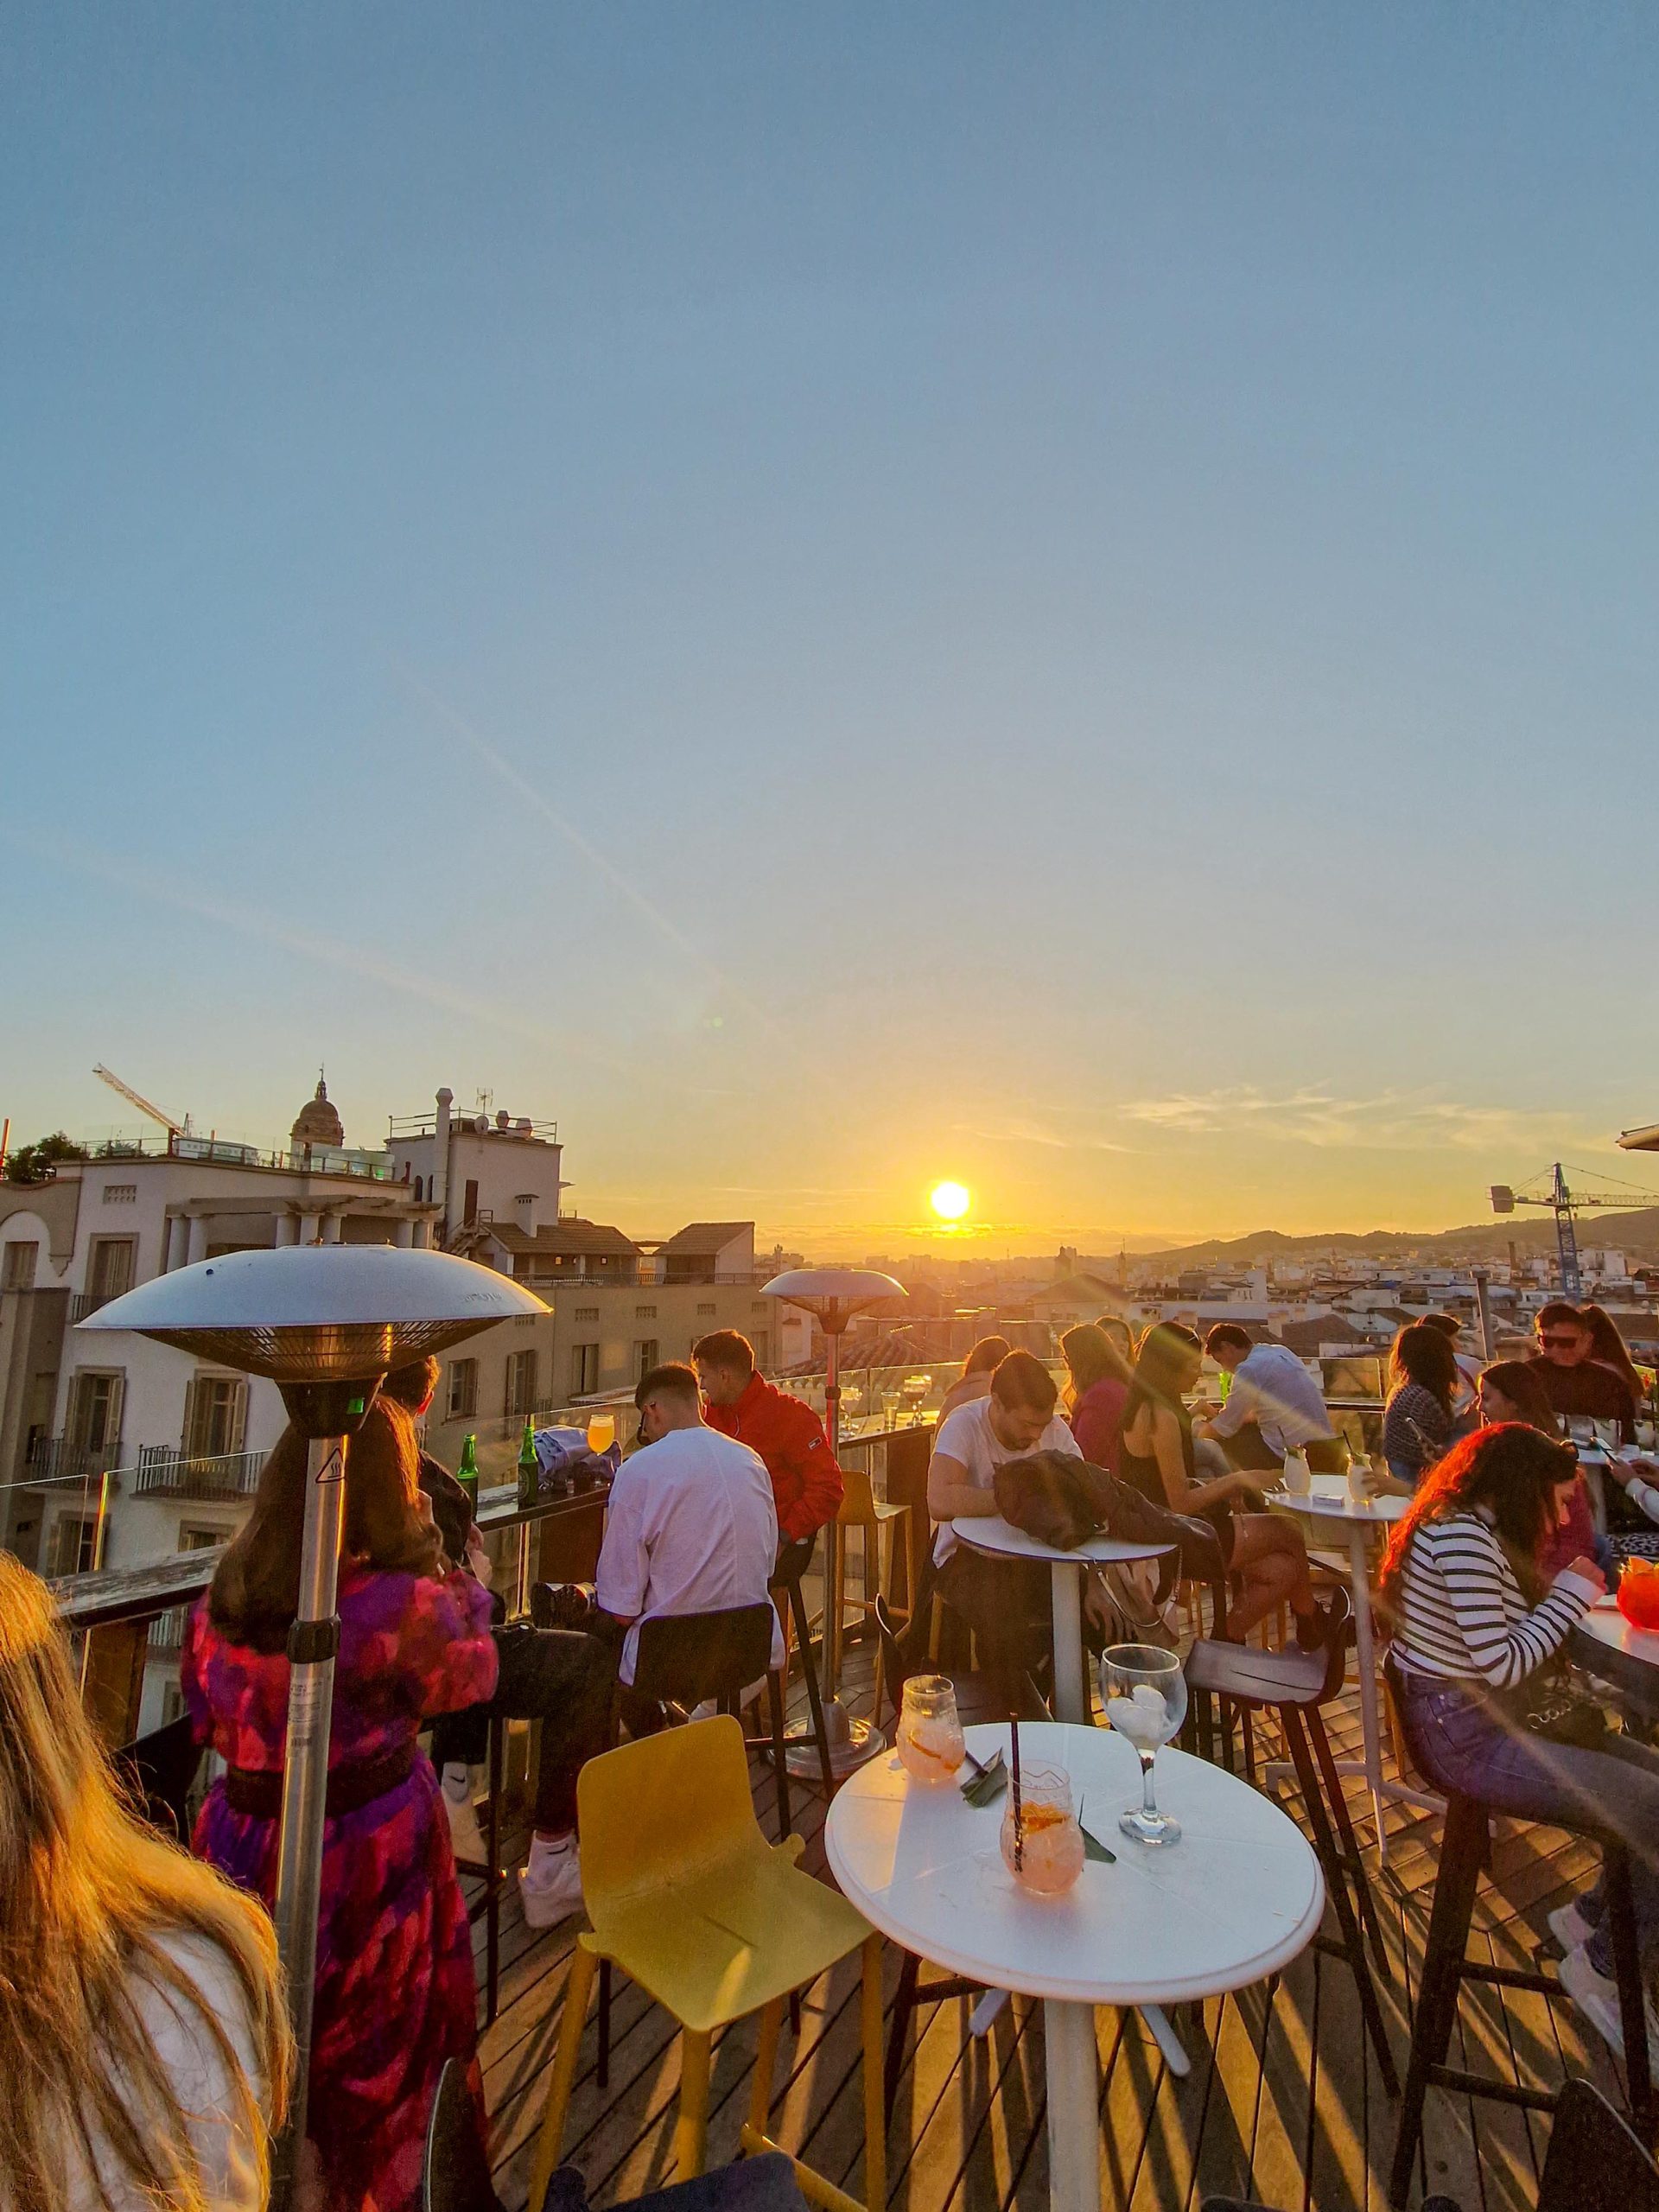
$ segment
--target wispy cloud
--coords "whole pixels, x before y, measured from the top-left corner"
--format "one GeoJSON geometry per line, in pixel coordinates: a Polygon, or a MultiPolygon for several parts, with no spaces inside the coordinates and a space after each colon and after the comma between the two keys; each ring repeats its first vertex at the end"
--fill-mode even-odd
{"type": "Polygon", "coordinates": [[[728,1004],[740,1007],[776,1039],[778,1028],[764,1008],[751,998],[640,887],[635,878],[620,868],[598,847],[458,710],[416,671],[394,658],[391,664],[398,678],[527,806],[568,842],[620,899],[633,908],[728,1004]]]}
{"type": "Polygon", "coordinates": [[[1070,1135],[1049,1123],[1022,1116],[954,1123],[953,1134],[992,1142],[1028,1144],[1048,1149],[1068,1152],[1132,1153],[1135,1148],[1094,1134],[1070,1135]]]}
{"type": "Polygon", "coordinates": [[[1450,1101],[1421,1092],[1388,1090],[1372,1096],[1344,1097],[1330,1086],[1315,1084],[1274,1094],[1250,1085],[1234,1085],[1204,1092],[1179,1092],[1128,1103],[1120,1109],[1127,1118],[1182,1135],[1220,1134],[1262,1137],[1325,1147],[1412,1150],[1448,1146],[1471,1151],[1566,1142],[1598,1146],[1605,1141],[1586,1130],[1581,1118],[1565,1110],[1519,1109],[1450,1101]]]}
{"type": "Polygon", "coordinates": [[[169,882],[155,869],[99,850],[78,838],[72,843],[47,836],[30,836],[9,830],[10,842],[49,857],[60,868],[264,944],[312,963],[334,969],[374,989],[417,1000],[428,1007],[578,1057],[636,1081],[638,1076],[626,1064],[514,1009],[493,1002],[474,988],[450,987],[428,973],[408,970],[368,945],[344,943],[263,911],[242,899],[233,900],[169,882]]]}

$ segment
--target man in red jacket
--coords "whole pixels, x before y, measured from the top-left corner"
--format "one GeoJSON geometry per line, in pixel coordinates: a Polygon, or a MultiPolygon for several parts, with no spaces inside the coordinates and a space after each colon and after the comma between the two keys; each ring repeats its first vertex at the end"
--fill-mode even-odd
{"type": "Polygon", "coordinates": [[[766,1382],[755,1370],[753,1347],[740,1332],[721,1330],[705,1336],[693,1346],[692,1355],[705,1401],[708,1426],[748,1446],[765,1463],[774,1491],[781,1549],[810,1540],[817,1529],[836,1517],[844,1486],[819,1416],[808,1406],[766,1382]]]}

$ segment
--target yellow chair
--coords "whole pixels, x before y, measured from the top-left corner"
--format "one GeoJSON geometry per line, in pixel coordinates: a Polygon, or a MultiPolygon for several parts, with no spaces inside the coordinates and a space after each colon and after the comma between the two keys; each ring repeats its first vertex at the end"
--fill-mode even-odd
{"type": "MultiPolygon", "coordinates": [[[[797,1870],[800,1836],[770,1847],[754,1818],[742,1732],[736,1719],[721,1715],[626,1745],[587,1763],[578,1781],[583,1893],[593,1930],[580,1936],[572,1960],[562,2025],[530,2186],[528,2212],[541,2212],[564,2134],[585,2018],[599,1961],[612,1961],[681,2022],[681,2089],[675,2148],[680,2179],[701,2174],[704,2164],[712,2032],[758,2010],[761,2015],[749,2119],[740,2137],[746,2152],[777,2149],[766,2133],[782,2015],[787,1997],[861,1946],[866,2196],[874,2212],[887,2198],[880,1937],[840,1894],[797,1870]]],[[[802,2193],[830,2212],[861,2212],[855,2199],[794,2161],[802,2193]]]]}
{"type": "MultiPolygon", "coordinates": [[[[865,1573],[867,1588],[874,1568],[874,1593],[884,1599],[891,1614],[902,1624],[909,1621],[912,1611],[894,1607],[893,1581],[899,1525],[902,1522],[906,1550],[907,1586],[912,1610],[914,1605],[919,1566],[913,1516],[906,1505],[876,1500],[868,1471],[861,1465],[843,1468],[843,1497],[836,1517],[842,1531],[855,1528],[863,1531],[865,1573]]],[[[836,1617],[845,1632],[848,1554],[844,1540],[837,1550],[836,1589],[836,1617]]],[[[880,1714],[883,1692],[883,1656],[878,1639],[873,1712],[880,1714]]],[[[856,1602],[856,1609],[868,1628],[874,1617],[874,1596],[856,1602]]]]}

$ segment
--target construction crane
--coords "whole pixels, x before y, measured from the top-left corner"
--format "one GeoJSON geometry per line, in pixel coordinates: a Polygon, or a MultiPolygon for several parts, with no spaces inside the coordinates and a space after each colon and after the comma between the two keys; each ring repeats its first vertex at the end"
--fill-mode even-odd
{"type": "MultiPolygon", "coordinates": [[[[1523,1205],[1551,1210],[1554,1217],[1562,1294],[1574,1302],[1582,1296],[1582,1279],[1573,1217],[1578,1209],[1630,1209],[1659,1203],[1659,1194],[1627,1186],[1609,1190],[1592,1190],[1567,1185],[1562,1164],[1557,1161],[1548,1172],[1548,1187],[1541,1191],[1497,1185],[1491,1186],[1491,1200],[1495,1214],[1510,1215],[1523,1205]]],[[[1545,1173],[1531,1179],[1535,1184],[1545,1181],[1545,1173]]]]}
{"type": "Polygon", "coordinates": [[[97,1064],[92,1072],[148,1117],[168,1130],[172,1138],[191,1134],[189,1116],[180,1123],[137,1092],[102,1064],[97,1064]]]}

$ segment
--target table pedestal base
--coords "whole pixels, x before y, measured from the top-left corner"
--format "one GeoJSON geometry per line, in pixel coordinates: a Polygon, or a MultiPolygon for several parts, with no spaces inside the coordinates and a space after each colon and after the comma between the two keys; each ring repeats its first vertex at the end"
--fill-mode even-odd
{"type": "MultiPolygon", "coordinates": [[[[1160,2049],[1172,2073],[1180,2079],[1187,2077],[1192,2064],[1162,2006],[1147,2004],[1136,2008],[1160,2049]]],[[[988,1989],[970,2016],[969,2031],[976,2038],[983,2038],[1009,2001],[1010,1993],[1004,1989],[988,1989]]]]}
{"type": "Polygon", "coordinates": [[[1098,2076],[1094,2008],[1090,2005],[1046,2000],[1045,2004],[1047,2141],[1049,2156],[1049,2201],[1055,2212],[1099,2212],[1101,2202],[1101,2164],[1098,2125],[1098,2076]]]}

